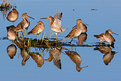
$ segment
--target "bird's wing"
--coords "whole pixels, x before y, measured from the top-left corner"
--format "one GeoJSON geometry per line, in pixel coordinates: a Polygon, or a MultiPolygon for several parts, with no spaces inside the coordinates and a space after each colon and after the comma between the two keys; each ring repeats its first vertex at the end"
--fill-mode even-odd
{"type": "Polygon", "coordinates": [[[58,19],[54,19],[53,25],[55,26],[53,27],[61,28],[61,20],[58,19]]]}
{"type": "Polygon", "coordinates": [[[61,11],[60,13],[56,13],[54,16],[54,19],[58,19],[61,20],[62,15],[61,11]]]}
{"type": "Polygon", "coordinates": [[[54,16],[54,22],[53,23],[54,27],[62,28],[61,27],[61,21],[62,13],[60,12],[61,13],[56,13],[54,16]]]}

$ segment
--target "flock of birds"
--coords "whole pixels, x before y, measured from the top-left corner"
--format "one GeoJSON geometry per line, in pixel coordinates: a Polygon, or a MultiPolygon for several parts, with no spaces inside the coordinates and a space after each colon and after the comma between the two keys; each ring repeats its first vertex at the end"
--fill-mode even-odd
{"type": "MultiPolygon", "coordinates": [[[[28,18],[27,17],[34,19],[35,18],[30,17],[27,13],[23,13],[22,17],[23,19],[17,26],[13,28],[9,28],[8,31],[8,32],[7,36],[9,40],[14,40],[18,39],[18,32],[24,32],[26,28],[26,30],[28,35],[31,34],[36,34],[37,36],[43,31],[45,26],[43,22],[41,21],[39,21],[35,27],[29,32],[28,33],[28,28],[30,24],[30,22],[28,18]]],[[[66,30],[68,29],[66,28],[62,28],[61,25],[61,21],[62,13],[57,13],[53,16],[55,17],[49,16],[45,18],[39,18],[42,19],[49,19],[50,28],[54,33],[55,31],[56,37],[56,41],[58,37],[57,35],[58,33],[62,33],[66,30]]],[[[78,37],[80,34],[88,32],[87,31],[87,25],[86,27],[85,23],[83,23],[81,19],[77,19],[76,24],[72,30],[73,31],[70,31],[68,35],[63,39],[61,40],[66,40],[70,38],[73,39],[78,37]]],[[[112,34],[117,34],[113,32],[109,29],[107,30],[106,31],[106,32],[99,35],[94,35],[94,37],[95,37],[101,42],[107,42],[110,44],[108,45],[114,46],[115,39],[114,38],[111,34],[114,33],[112,34]]],[[[13,22],[17,20],[19,14],[17,10],[14,8],[13,7],[12,11],[9,12],[7,16],[8,21],[13,22]]],[[[76,43],[76,39],[75,40],[75,45],[76,43]]],[[[37,38],[38,40],[38,37],[37,38]]]]}

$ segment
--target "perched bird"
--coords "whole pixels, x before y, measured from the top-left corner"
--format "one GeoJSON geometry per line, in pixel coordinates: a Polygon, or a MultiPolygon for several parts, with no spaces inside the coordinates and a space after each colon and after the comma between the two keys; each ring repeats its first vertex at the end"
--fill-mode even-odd
{"type": "MultiPolygon", "coordinates": [[[[66,27],[65,29],[61,27],[61,21],[62,13],[60,12],[61,13],[57,13],[54,15],[54,19],[52,16],[48,16],[47,18],[40,18],[43,19],[49,19],[50,27],[53,32],[55,32],[56,36],[56,41],[58,37],[57,35],[58,33],[62,33],[66,30],[68,29],[66,27]]],[[[51,34],[51,36],[52,36],[52,35],[51,34]]]]}
{"type": "Polygon", "coordinates": [[[12,11],[9,12],[7,16],[7,20],[11,22],[13,22],[17,20],[18,18],[19,13],[18,12],[14,7],[12,10],[12,11]]]}
{"type": "Polygon", "coordinates": [[[8,46],[7,49],[8,57],[9,55],[10,59],[14,59],[12,58],[16,55],[17,49],[17,47],[13,44],[12,44],[8,46]]]}
{"type": "Polygon", "coordinates": [[[26,48],[21,48],[21,52],[20,53],[22,58],[23,58],[22,62],[22,66],[24,66],[25,65],[27,60],[29,59],[30,55],[29,54],[29,50],[26,48]]]}
{"type": "Polygon", "coordinates": [[[39,21],[37,25],[29,32],[28,31],[28,35],[31,34],[36,34],[37,35],[37,39],[38,41],[38,36],[44,29],[44,23],[41,21],[39,21]]]}
{"type": "Polygon", "coordinates": [[[79,45],[83,45],[83,42],[86,41],[87,37],[87,34],[85,33],[83,33],[79,35],[78,38],[79,42],[78,43],[79,45]]]}
{"type": "Polygon", "coordinates": [[[99,35],[95,35],[93,36],[97,38],[101,41],[105,41],[109,43],[109,45],[111,45],[114,49],[114,44],[115,40],[113,36],[111,35],[112,33],[117,35],[119,35],[113,32],[112,32],[109,28],[106,32],[99,35]]]}
{"type": "Polygon", "coordinates": [[[81,62],[82,61],[80,56],[77,52],[71,51],[65,51],[65,52],[69,57],[76,65],[76,69],[79,73],[80,71],[81,70],[86,67],[87,67],[89,66],[81,67],[80,68],[81,62]]]}
{"type": "Polygon", "coordinates": [[[15,29],[16,32],[23,32],[26,28],[28,34],[28,28],[30,24],[30,22],[28,18],[27,17],[34,19],[35,18],[30,17],[27,13],[23,13],[22,17],[23,19],[17,26],[15,29]]]}
{"type": "MultiPolygon", "coordinates": [[[[86,33],[87,32],[87,28],[85,24],[83,23],[81,19],[77,19],[77,24],[75,28],[62,40],[65,40],[71,38],[72,38],[71,43],[74,37],[75,38],[76,38],[82,33],[86,33]]],[[[75,40],[75,45],[76,43],[76,39],[75,40]]]]}
{"type": "Polygon", "coordinates": [[[58,47],[54,48],[51,48],[50,52],[49,53],[49,58],[47,59],[46,60],[50,62],[53,60],[54,65],[58,68],[61,69],[61,59],[60,54],[61,56],[62,47],[58,47]]]}
{"type": "Polygon", "coordinates": [[[113,36],[111,35],[112,33],[117,35],[119,35],[113,32],[109,29],[104,33],[103,37],[105,41],[109,43],[109,45],[111,45],[114,49],[114,44],[115,40],[113,36]]]}
{"type": "Polygon", "coordinates": [[[32,58],[37,64],[38,67],[42,67],[43,63],[44,65],[44,60],[42,56],[38,53],[31,52],[29,53],[32,58]]]}
{"type": "Polygon", "coordinates": [[[8,39],[13,41],[17,39],[18,39],[18,34],[15,30],[14,32],[15,26],[13,25],[9,26],[7,28],[7,37],[8,39]]]}

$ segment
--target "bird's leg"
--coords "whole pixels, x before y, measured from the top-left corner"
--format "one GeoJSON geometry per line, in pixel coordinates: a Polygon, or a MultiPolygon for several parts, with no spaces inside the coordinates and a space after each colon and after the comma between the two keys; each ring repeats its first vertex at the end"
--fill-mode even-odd
{"type": "Polygon", "coordinates": [[[37,43],[38,41],[38,33],[37,35],[37,43]]]}
{"type": "Polygon", "coordinates": [[[26,30],[26,38],[28,38],[28,27],[26,30]]]}
{"type": "Polygon", "coordinates": [[[22,37],[24,37],[23,32],[21,32],[20,35],[22,37]]]}
{"type": "Polygon", "coordinates": [[[56,34],[56,42],[58,38],[57,33],[54,34],[56,34]]]}
{"type": "Polygon", "coordinates": [[[67,42],[71,44],[72,40],[73,42],[73,37],[70,42],[67,42]]]}
{"type": "Polygon", "coordinates": [[[50,37],[51,38],[54,33],[52,31],[50,37]]]}
{"type": "Polygon", "coordinates": [[[76,42],[77,38],[75,38],[75,44],[76,46],[76,42]]]}

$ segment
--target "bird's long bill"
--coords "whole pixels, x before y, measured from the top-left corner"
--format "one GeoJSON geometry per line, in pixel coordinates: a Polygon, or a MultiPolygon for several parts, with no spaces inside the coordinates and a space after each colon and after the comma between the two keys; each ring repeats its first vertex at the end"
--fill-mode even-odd
{"type": "Polygon", "coordinates": [[[113,34],[118,35],[120,34],[118,34],[113,32],[113,34]]]}
{"type": "Polygon", "coordinates": [[[35,20],[35,18],[34,18],[30,16],[28,17],[35,20]]]}
{"type": "Polygon", "coordinates": [[[39,18],[42,19],[48,19],[46,18],[39,18]]]}

